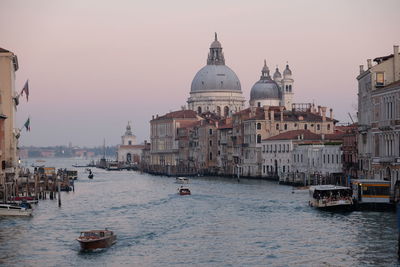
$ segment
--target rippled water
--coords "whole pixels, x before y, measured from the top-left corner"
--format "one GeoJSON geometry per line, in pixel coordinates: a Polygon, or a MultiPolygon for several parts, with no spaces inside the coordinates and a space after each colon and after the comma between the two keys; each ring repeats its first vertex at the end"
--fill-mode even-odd
{"type": "MultiPolygon", "coordinates": [[[[74,193],[62,193],[62,207],[58,208],[57,201],[43,200],[37,205],[32,218],[0,218],[0,265],[17,266],[116,266],[120,265],[165,266],[319,266],[390,266],[397,265],[397,234],[395,214],[390,212],[359,212],[339,213],[323,212],[307,207],[308,193],[292,193],[290,187],[278,185],[272,182],[241,179],[240,184],[234,179],[201,177],[191,179],[189,186],[192,192],[192,196],[180,196],[176,194],[178,186],[172,178],[153,176],[128,171],[110,172],[94,169],[95,179],[89,180],[81,168],[74,193]],[[115,231],[118,237],[117,243],[109,249],[87,253],[80,252],[76,238],[80,231],[106,227],[115,231]]],[[[58,159],[45,163],[58,167],[70,167],[75,161],[58,159]]]]}

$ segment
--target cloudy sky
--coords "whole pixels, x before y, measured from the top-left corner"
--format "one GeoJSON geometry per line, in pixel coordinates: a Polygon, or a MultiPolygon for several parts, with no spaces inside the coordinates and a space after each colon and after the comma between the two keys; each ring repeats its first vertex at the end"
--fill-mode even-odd
{"type": "Polygon", "coordinates": [[[29,115],[31,119],[31,132],[22,134],[21,145],[66,145],[71,141],[73,145],[90,146],[101,145],[104,137],[109,145],[118,144],[128,121],[132,122],[134,132],[140,141],[149,140],[149,121],[153,114],[161,114],[178,109],[185,104],[189,94],[191,82],[197,71],[205,65],[209,46],[217,32],[225,53],[226,64],[234,70],[241,81],[243,94],[248,101],[251,87],[259,78],[264,58],[271,70],[277,65],[282,69],[288,60],[293,72],[295,102],[312,102],[334,108],[335,117],[342,122],[349,122],[348,112],[355,113],[354,108],[357,101],[357,87],[356,78],[360,64],[366,65],[366,59],[393,53],[393,44],[400,44],[399,21],[400,0],[369,1],[365,0],[314,0],[267,1],[205,0],[199,1],[177,0],[159,1],[103,0],[38,0],[34,1],[12,0],[0,0],[0,46],[17,54],[20,66],[16,79],[16,89],[20,91],[27,78],[30,83],[30,98],[28,103],[23,100],[17,111],[17,124],[20,128],[29,115]]]}

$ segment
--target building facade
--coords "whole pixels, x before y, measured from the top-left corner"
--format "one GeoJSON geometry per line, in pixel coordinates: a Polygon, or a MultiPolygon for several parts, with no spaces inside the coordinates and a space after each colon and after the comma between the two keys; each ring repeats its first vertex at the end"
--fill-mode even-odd
{"type": "Polygon", "coordinates": [[[144,145],[137,145],[136,142],[136,137],[132,132],[132,130],[129,121],[125,132],[125,133],[121,138],[121,143],[118,147],[117,152],[117,161],[121,163],[128,164],[136,164],[140,163],[142,150],[144,147],[144,145]]]}
{"type": "Polygon", "coordinates": [[[359,164],[360,169],[359,174],[359,178],[373,179],[379,179],[391,181],[393,191],[395,183],[399,180],[400,162],[400,68],[399,46],[394,46],[393,53],[387,56],[379,57],[372,60],[377,64],[373,64],[370,58],[367,61],[367,71],[360,65],[360,73],[357,78],[359,87],[358,94],[358,129],[359,133],[358,138],[359,164]]]}

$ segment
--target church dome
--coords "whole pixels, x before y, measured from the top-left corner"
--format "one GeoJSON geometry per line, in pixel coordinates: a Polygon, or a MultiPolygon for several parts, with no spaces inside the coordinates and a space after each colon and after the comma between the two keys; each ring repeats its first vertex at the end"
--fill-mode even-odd
{"type": "Polygon", "coordinates": [[[269,70],[267,66],[266,67],[266,63],[264,60],[264,66],[262,70],[262,76],[261,76],[259,81],[255,83],[251,89],[250,96],[250,101],[258,100],[271,99],[281,99],[281,93],[280,89],[278,85],[275,81],[273,81],[269,75],[269,70]]]}
{"type": "Polygon", "coordinates": [[[274,74],[273,77],[274,80],[279,79],[283,78],[282,77],[282,76],[278,68],[277,66],[274,74]]]}
{"type": "Polygon", "coordinates": [[[195,76],[192,82],[191,87],[191,92],[210,91],[232,91],[241,92],[241,85],[239,79],[235,73],[232,69],[225,65],[207,65],[199,70],[195,76]]]}
{"type": "Polygon", "coordinates": [[[257,82],[256,82],[253,86],[250,93],[250,101],[254,100],[271,99],[280,99],[281,95],[279,87],[276,82],[275,82],[271,80],[261,80],[257,82]]]}
{"type": "Polygon", "coordinates": [[[241,93],[241,85],[239,79],[233,70],[226,66],[221,44],[217,39],[217,35],[215,32],[215,40],[211,44],[210,49],[207,60],[207,65],[198,71],[193,80],[191,86],[191,92],[212,91],[230,91],[237,92],[241,93]]]}

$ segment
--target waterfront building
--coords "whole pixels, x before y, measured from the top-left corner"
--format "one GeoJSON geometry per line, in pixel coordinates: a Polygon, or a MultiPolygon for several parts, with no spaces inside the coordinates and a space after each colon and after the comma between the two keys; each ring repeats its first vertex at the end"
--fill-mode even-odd
{"type": "Polygon", "coordinates": [[[368,179],[380,179],[391,181],[392,189],[399,179],[400,165],[400,83],[400,64],[399,47],[394,45],[393,54],[385,56],[378,57],[373,60],[376,64],[374,66],[371,59],[367,59],[367,70],[364,70],[363,64],[360,67],[360,73],[357,77],[358,83],[358,127],[359,133],[358,140],[359,162],[360,169],[359,178],[368,179]]]}
{"type": "Polygon", "coordinates": [[[342,135],[337,133],[333,134],[317,134],[307,130],[293,130],[262,140],[262,175],[266,177],[279,177],[280,180],[285,180],[287,177],[295,175],[305,177],[315,176],[327,177],[331,175],[342,173],[342,153],[341,149],[342,139],[342,135]]]}
{"type": "Polygon", "coordinates": [[[349,179],[357,179],[358,177],[358,142],[357,144],[358,138],[358,123],[354,123],[344,128],[343,139],[342,149],[343,165],[343,173],[345,177],[347,177],[349,183],[349,179]]]}
{"type": "Polygon", "coordinates": [[[292,110],[286,110],[284,106],[275,106],[251,107],[241,112],[242,114],[246,112],[247,116],[242,119],[241,123],[243,126],[243,143],[236,148],[241,151],[242,156],[240,163],[243,175],[257,177],[262,176],[261,144],[262,140],[285,132],[297,130],[307,130],[313,133],[326,135],[334,133],[334,128],[337,121],[333,119],[333,112],[330,108],[330,116],[326,117],[326,107],[320,107],[319,105],[317,110],[313,104],[292,104],[292,110]]]}
{"type": "Polygon", "coordinates": [[[220,175],[228,175],[230,176],[237,175],[237,169],[238,165],[236,161],[235,163],[234,152],[233,129],[232,118],[227,118],[226,120],[220,121],[217,131],[217,142],[218,146],[217,161],[219,172],[220,175]]]}
{"type": "Polygon", "coordinates": [[[2,48],[0,48],[0,97],[1,101],[0,106],[0,135],[1,163],[2,167],[0,171],[0,179],[2,186],[6,183],[12,183],[12,180],[18,172],[18,160],[17,153],[19,130],[15,128],[14,122],[15,120],[15,107],[17,99],[15,89],[15,73],[18,69],[18,60],[16,55],[12,52],[2,48]]]}
{"type": "Polygon", "coordinates": [[[131,164],[134,163],[140,163],[141,156],[142,150],[144,147],[144,145],[137,145],[136,142],[136,137],[132,132],[132,130],[129,122],[128,122],[125,133],[121,138],[121,143],[118,147],[117,152],[117,161],[121,163],[131,164]]]}
{"type": "Polygon", "coordinates": [[[150,122],[151,150],[150,148],[151,159],[150,163],[152,170],[152,172],[170,174],[174,172],[179,162],[179,151],[177,135],[177,129],[186,127],[194,122],[201,120],[201,117],[194,110],[181,110],[177,111],[171,112],[161,116],[155,116],[150,122]]]}
{"type": "Polygon", "coordinates": [[[189,109],[195,111],[199,114],[206,112],[211,112],[226,117],[243,109],[245,100],[242,94],[240,81],[236,73],[225,64],[225,59],[221,44],[217,38],[217,34],[215,34],[215,38],[210,47],[207,61],[207,65],[198,71],[193,80],[191,86],[190,96],[187,101],[189,109]]]}

